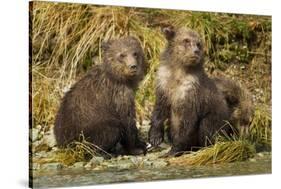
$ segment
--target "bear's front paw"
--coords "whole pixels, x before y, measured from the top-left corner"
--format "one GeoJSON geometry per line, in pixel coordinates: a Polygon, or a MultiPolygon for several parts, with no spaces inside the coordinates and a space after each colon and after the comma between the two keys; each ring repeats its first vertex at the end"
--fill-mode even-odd
{"type": "Polygon", "coordinates": [[[139,141],[137,142],[135,147],[129,150],[129,154],[132,155],[139,155],[143,154],[146,155],[147,151],[147,145],[146,143],[142,141],[139,141]]]}

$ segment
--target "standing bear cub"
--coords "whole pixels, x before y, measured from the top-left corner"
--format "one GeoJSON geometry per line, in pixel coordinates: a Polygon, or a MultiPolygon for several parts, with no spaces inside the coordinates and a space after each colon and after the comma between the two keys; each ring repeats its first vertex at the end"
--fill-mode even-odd
{"type": "Polygon", "coordinates": [[[217,87],[214,81],[208,77],[203,68],[204,60],[203,44],[198,34],[190,29],[186,28],[175,29],[171,27],[162,29],[168,42],[167,46],[161,57],[159,69],[156,76],[156,103],[152,114],[151,123],[151,127],[149,131],[149,141],[153,146],[157,146],[163,141],[164,135],[164,123],[168,118],[170,122],[169,134],[171,139],[172,147],[170,151],[164,156],[175,156],[180,155],[185,151],[189,151],[193,148],[206,146],[214,142],[214,136],[218,133],[227,135],[231,133],[231,129],[227,122],[230,117],[230,111],[226,101],[221,91],[217,87]]]}
{"type": "Polygon", "coordinates": [[[97,146],[103,150],[110,153],[115,148],[117,143],[121,144],[125,153],[133,155],[146,153],[146,143],[140,140],[138,136],[138,131],[136,126],[135,101],[134,91],[143,77],[146,71],[145,57],[142,47],[137,39],[129,36],[115,40],[111,40],[102,44],[103,59],[101,64],[96,65],[79,81],[66,93],[62,101],[60,108],[56,117],[54,131],[57,143],[59,147],[64,147],[74,141],[78,141],[81,134],[83,134],[86,141],[90,142],[97,146]]]}

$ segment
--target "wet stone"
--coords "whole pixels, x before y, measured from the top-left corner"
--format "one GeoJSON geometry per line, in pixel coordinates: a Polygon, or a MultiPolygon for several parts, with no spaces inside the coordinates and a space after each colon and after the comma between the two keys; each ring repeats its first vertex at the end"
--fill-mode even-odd
{"type": "Polygon", "coordinates": [[[36,129],[41,130],[42,128],[42,126],[40,125],[36,125],[36,129]]]}
{"type": "Polygon", "coordinates": [[[104,158],[103,157],[95,156],[97,157],[93,157],[84,167],[86,168],[90,168],[94,166],[99,165],[103,162],[104,162],[104,158]]]}
{"type": "Polygon", "coordinates": [[[144,161],[143,164],[144,167],[147,167],[160,168],[166,167],[168,164],[166,161],[162,160],[157,160],[159,161],[144,161]]]}
{"type": "Polygon", "coordinates": [[[96,167],[92,170],[97,171],[103,170],[105,169],[101,166],[98,166],[96,167]]]}
{"type": "Polygon", "coordinates": [[[152,167],[153,163],[154,162],[146,160],[144,161],[143,162],[143,166],[146,167],[152,167]]]}
{"type": "Polygon", "coordinates": [[[45,163],[47,164],[42,164],[41,167],[42,169],[51,170],[58,170],[63,168],[63,165],[60,163],[45,163]]]}
{"type": "Polygon", "coordinates": [[[132,156],[130,159],[132,163],[136,165],[140,164],[143,160],[143,157],[139,156],[132,156]]]}
{"type": "Polygon", "coordinates": [[[37,151],[36,156],[42,158],[52,157],[50,153],[46,153],[45,151],[40,151],[42,152],[38,152],[37,151]]]}
{"type": "Polygon", "coordinates": [[[32,139],[33,142],[39,139],[39,130],[35,128],[33,128],[32,131],[32,137],[31,135],[32,139]]]}
{"type": "Polygon", "coordinates": [[[73,167],[76,168],[82,168],[84,166],[85,162],[77,162],[73,164],[73,167]]]}
{"type": "Polygon", "coordinates": [[[133,167],[135,165],[131,162],[123,162],[119,164],[118,163],[118,168],[124,170],[125,169],[129,169],[133,167]]]}
{"type": "Polygon", "coordinates": [[[104,158],[99,156],[95,156],[97,157],[93,157],[90,161],[91,162],[94,164],[99,164],[103,162],[104,160],[104,158]]]}
{"type": "Polygon", "coordinates": [[[150,120],[143,120],[142,124],[146,126],[149,126],[150,124],[150,120]]]}
{"type": "Polygon", "coordinates": [[[249,161],[252,162],[256,162],[257,160],[253,158],[250,158],[249,161]]]}
{"type": "Polygon", "coordinates": [[[40,168],[40,164],[38,163],[32,163],[32,169],[35,170],[39,170],[40,168]]]}
{"type": "Polygon", "coordinates": [[[104,162],[101,164],[105,167],[112,169],[120,169],[124,170],[125,169],[129,169],[135,166],[131,161],[132,160],[121,160],[123,161],[111,162],[104,162]]]}
{"type": "Polygon", "coordinates": [[[51,147],[51,148],[55,146],[56,144],[55,136],[53,132],[53,129],[50,130],[44,134],[42,141],[42,143],[47,145],[47,146],[51,147]]]}
{"type": "Polygon", "coordinates": [[[156,168],[160,168],[165,167],[169,164],[165,161],[155,161],[153,164],[153,166],[156,168]]]}

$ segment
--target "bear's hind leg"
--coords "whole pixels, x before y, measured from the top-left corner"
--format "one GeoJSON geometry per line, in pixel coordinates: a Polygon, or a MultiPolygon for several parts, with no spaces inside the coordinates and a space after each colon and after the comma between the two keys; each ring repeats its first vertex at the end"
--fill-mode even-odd
{"type": "Polygon", "coordinates": [[[231,131],[231,128],[229,124],[225,121],[221,119],[217,119],[218,116],[212,115],[208,115],[208,116],[202,119],[200,123],[199,130],[199,143],[200,147],[203,147],[208,146],[214,144],[215,140],[216,137],[220,135],[230,135],[231,131]]]}

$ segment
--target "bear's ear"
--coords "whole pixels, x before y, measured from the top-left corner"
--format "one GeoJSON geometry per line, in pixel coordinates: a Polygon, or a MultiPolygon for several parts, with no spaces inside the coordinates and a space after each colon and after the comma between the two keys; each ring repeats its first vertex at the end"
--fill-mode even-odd
{"type": "Polygon", "coordinates": [[[175,30],[173,26],[170,26],[163,28],[162,31],[165,36],[167,40],[170,40],[174,38],[175,34],[175,30]]]}
{"type": "Polygon", "coordinates": [[[109,41],[103,41],[101,44],[101,50],[104,52],[109,49],[112,43],[112,40],[107,40],[109,41]]]}

